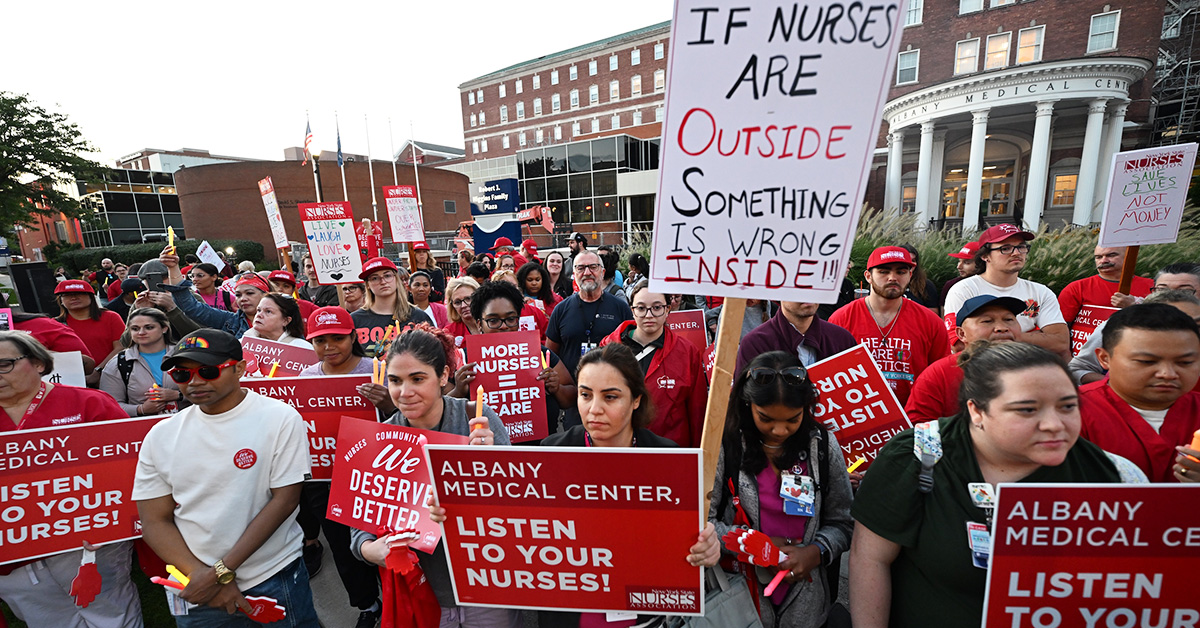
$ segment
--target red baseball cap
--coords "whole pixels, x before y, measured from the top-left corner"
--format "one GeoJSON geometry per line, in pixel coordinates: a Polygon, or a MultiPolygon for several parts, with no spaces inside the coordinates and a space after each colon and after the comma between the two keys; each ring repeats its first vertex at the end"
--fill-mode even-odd
{"type": "Polygon", "coordinates": [[[536,254],[537,248],[536,242],[531,239],[527,239],[522,242],[522,247],[531,252],[536,254]]]}
{"type": "Polygon", "coordinates": [[[249,285],[258,289],[264,292],[272,292],[266,280],[256,273],[248,272],[237,279],[234,285],[235,290],[245,285],[249,285]]]}
{"type": "Polygon", "coordinates": [[[512,247],[513,245],[512,241],[506,237],[500,237],[495,240],[493,247],[491,247],[491,250],[495,250],[502,247],[512,247]]]}
{"type": "Polygon", "coordinates": [[[426,242],[417,242],[412,244],[412,250],[416,251],[419,250],[424,250],[426,251],[431,250],[426,242]]]}
{"type": "Polygon", "coordinates": [[[978,243],[981,245],[998,243],[1015,236],[1027,241],[1035,239],[1035,234],[1025,231],[1014,225],[1010,224],[998,224],[987,229],[979,235],[978,243]]]}
{"type": "Polygon", "coordinates": [[[363,269],[359,276],[360,280],[366,281],[369,275],[380,270],[388,270],[397,271],[397,267],[392,261],[385,257],[375,257],[370,259],[363,265],[363,269]]]}
{"type": "Polygon", "coordinates": [[[79,280],[66,280],[68,281],[59,282],[54,290],[54,294],[73,293],[80,293],[95,294],[94,288],[87,282],[79,280]]]}
{"type": "Polygon", "coordinates": [[[294,286],[297,284],[294,274],[289,271],[280,269],[271,272],[267,278],[271,281],[284,281],[290,283],[294,286]]]}
{"type": "Polygon", "coordinates": [[[905,264],[911,267],[917,266],[912,260],[909,251],[902,247],[890,246],[876,248],[869,257],[866,268],[869,269],[886,264],[897,263],[905,264]]]}
{"type": "Polygon", "coordinates": [[[957,253],[949,253],[948,256],[954,258],[966,260],[973,259],[975,254],[982,245],[980,242],[974,241],[966,243],[957,253]]]}
{"type": "Polygon", "coordinates": [[[328,306],[314,310],[308,318],[306,328],[308,332],[305,339],[311,340],[318,336],[330,334],[342,334],[351,335],[355,333],[355,326],[349,312],[343,308],[335,306],[328,306]]]}

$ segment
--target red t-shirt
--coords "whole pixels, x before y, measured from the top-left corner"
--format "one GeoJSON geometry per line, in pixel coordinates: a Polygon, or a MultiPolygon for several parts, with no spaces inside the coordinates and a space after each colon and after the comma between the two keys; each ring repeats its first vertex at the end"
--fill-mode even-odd
{"type": "Polygon", "coordinates": [[[959,390],[964,376],[961,368],[957,367],[957,355],[950,355],[936,361],[918,375],[911,389],[905,409],[908,418],[914,423],[918,423],[955,415],[959,408],[959,390]]]}
{"type": "MultiPolygon", "coordinates": [[[[1077,353],[1099,324],[1105,321],[1119,308],[1112,307],[1111,298],[1117,291],[1119,282],[1109,281],[1098,275],[1071,282],[1061,291],[1058,297],[1061,312],[1071,331],[1071,349],[1073,355],[1077,353]]],[[[1154,281],[1148,278],[1135,276],[1132,281],[1129,296],[1140,297],[1148,296],[1153,290],[1154,281]]]]}
{"type": "Polygon", "coordinates": [[[109,310],[101,310],[101,320],[95,321],[90,318],[82,320],[67,316],[66,323],[79,337],[87,347],[87,352],[98,364],[106,358],[113,350],[114,343],[119,339],[124,332],[126,327],[125,323],[120,315],[109,310]]]}
{"type": "Polygon", "coordinates": [[[37,317],[28,320],[14,323],[14,329],[29,333],[44,346],[51,351],[58,352],[80,351],[83,355],[91,357],[87,346],[79,336],[68,326],[54,319],[46,317],[37,317]]]}
{"type": "Polygon", "coordinates": [[[1195,431],[1200,428],[1200,392],[1187,392],[1169,408],[1159,431],[1155,431],[1149,422],[1113,391],[1106,378],[1080,387],[1080,412],[1082,419],[1081,438],[1085,438],[1108,452],[1127,458],[1145,472],[1151,482],[1176,482],[1172,469],[1176,455],[1175,445],[1189,445],[1195,431]]]}
{"type": "Polygon", "coordinates": [[[49,389],[32,414],[26,415],[16,423],[6,415],[0,417],[0,431],[12,431],[48,427],[55,427],[80,423],[129,418],[127,414],[110,395],[101,391],[58,384],[53,386],[47,385],[49,389]]]}
{"type": "Polygon", "coordinates": [[[827,321],[847,330],[869,350],[902,406],[907,402],[914,381],[931,363],[950,354],[949,341],[940,318],[929,309],[905,298],[898,314],[882,332],[867,307],[866,299],[857,299],[834,312],[827,321]]]}

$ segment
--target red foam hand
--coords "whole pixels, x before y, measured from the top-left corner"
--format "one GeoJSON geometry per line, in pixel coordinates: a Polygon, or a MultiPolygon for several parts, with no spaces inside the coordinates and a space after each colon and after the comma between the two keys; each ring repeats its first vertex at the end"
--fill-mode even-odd
{"type": "Polygon", "coordinates": [[[377,536],[387,538],[389,553],[386,559],[386,564],[389,569],[403,575],[409,574],[418,562],[418,556],[414,551],[407,547],[407,544],[418,539],[419,535],[415,528],[407,528],[399,531],[380,525],[377,536]]]}
{"type": "Polygon", "coordinates": [[[252,608],[249,612],[243,611],[250,619],[256,622],[266,624],[279,621],[286,617],[286,610],[283,606],[279,605],[276,599],[264,596],[249,596],[245,598],[252,608]]]}
{"type": "Polygon", "coordinates": [[[745,530],[732,530],[723,536],[724,545],[729,550],[738,554],[738,560],[759,566],[773,566],[779,564],[782,554],[771,542],[768,536],[756,530],[749,529],[745,530]]]}
{"type": "Polygon", "coordinates": [[[102,580],[94,561],[94,553],[85,551],[85,555],[91,554],[93,558],[91,562],[82,562],[78,572],[71,585],[70,594],[75,597],[75,602],[78,607],[85,608],[94,600],[101,590],[102,580]]]}

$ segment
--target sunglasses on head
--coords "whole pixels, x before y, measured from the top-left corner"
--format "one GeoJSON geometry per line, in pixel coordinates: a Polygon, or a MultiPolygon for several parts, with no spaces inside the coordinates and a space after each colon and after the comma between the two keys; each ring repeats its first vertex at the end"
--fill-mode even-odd
{"type": "Polygon", "coordinates": [[[785,384],[792,385],[801,385],[806,381],[807,371],[803,366],[794,366],[781,369],[775,369],[764,367],[759,367],[748,370],[748,378],[761,385],[766,385],[771,383],[778,377],[782,378],[785,384]]]}
{"type": "Polygon", "coordinates": [[[189,383],[197,374],[202,380],[211,381],[220,377],[221,373],[224,369],[237,364],[237,361],[231,359],[221,365],[211,366],[206,365],[194,368],[190,368],[178,367],[170,369],[168,373],[172,380],[179,384],[189,383]]]}

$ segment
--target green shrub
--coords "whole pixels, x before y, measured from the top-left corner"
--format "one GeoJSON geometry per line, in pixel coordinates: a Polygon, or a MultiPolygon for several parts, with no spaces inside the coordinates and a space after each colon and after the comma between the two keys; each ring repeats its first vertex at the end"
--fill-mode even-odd
{"type": "MultiPolygon", "coordinates": [[[[68,270],[77,273],[85,268],[98,269],[102,259],[109,258],[116,263],[134,264],[157,258],[165,246],[163,242],[83,249],[63,252],[60,255],[60,264],[66,266],[68,270]]],[[[209,240],[210,244],[218,251],[222,251],[228,247],[233,247],[237,261],[249,260],[258,265],[264,258],[264,246],[258,242],[246,240],[209,240]]],[[[193,254],[203,241],[197,240],[183,240],[176,243],[177,254],[182,257],[188,254],[193,254]]]]}

